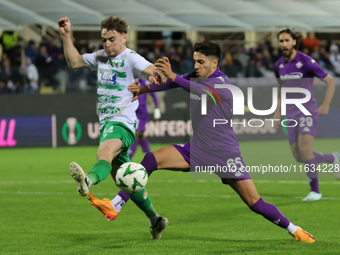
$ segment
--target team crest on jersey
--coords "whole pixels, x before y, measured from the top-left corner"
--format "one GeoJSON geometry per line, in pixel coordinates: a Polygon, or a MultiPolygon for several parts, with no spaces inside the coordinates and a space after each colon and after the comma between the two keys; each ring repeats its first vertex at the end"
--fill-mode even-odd
{"type": "Polygon", "coordinates": [[[106,70],[105,70],[102,72],[101,79],[100,83],[104,85],[116,85],[117,75],[118,74],[112,71],[106,70]]]}
{"type": "Polygon", "coordinates": [[[109,60],[109,64],[113,67],[115,68],[124,67],[124,59],[120,59],[122,60],[110,61],[109,60]]]}
{"type": "Polygon", "coordinates": [[[299,61],[300,62],[296,63],[296,67],[299,69],[304,65],[299,61]]]}
{"type": "Polygon", "coordinates": [[[280,70],[282,68],[284,68],[284,64],[281,63],[279,66],[280,70]]]}

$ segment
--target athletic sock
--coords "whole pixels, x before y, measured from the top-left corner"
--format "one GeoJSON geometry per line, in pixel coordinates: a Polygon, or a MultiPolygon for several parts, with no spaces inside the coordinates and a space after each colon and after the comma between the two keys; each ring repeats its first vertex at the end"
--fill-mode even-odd
{"type": "Polygon", "coordinates": [[[290,234],[294,234],[297,229],[297,226],[290,222],[287,228],[286,227],[286,231],[290,234]]]}
{"type": "Polygon", "coordinates": [[[112,198],[112,205],[115,211],[118,212],[120,211],[123,206],[126,202],[121,196],[117,195],[113,200],[112,198]]]}
{"type": "Polygon", "coordinates": [[[315,157],[311,159],[304,162],[305,164],[307,177],[311,188],[311,191],[318,193],[320,193],[319,191],[318,178],[318,174],[316,169],[317,165],[317,161],[315,157]]]}
{"type": "Polygon", "coordinates": [[[331,154],[326,154],[318,152],[313,152],[314,158],[316,159],[317,163],[321,163],[324,162],[329,163],[333,163],[334,159],[334,156],[331,154]]]}
{"type": "Polygon", "coordinates": [[[149,152],[147,153],[146,153],[141,163],[145,168],[148,174],[148,176],[150,176],[152,172],[158,169],[157,164],[157,162],[153,154],[154,153],[149,152]]]}
{"type": "Polygon", "coordinates": [[[150,152],[150,147],[149,143],[145,137],[143,140],[142,138],[139,142],[139,143],[141,146],[142,150],[145,154],[149,152],[150,152]]]}
{"type": "Polygon", "coordinates": [[[138,143],[139,145],[139,140],[135,139],[134,143],[133,144],[129,149],[129,152],[128,152],[130,159],[133,157],[137,149],[138,143]]]}
{"type": "Polygon", "coordinates": [[[249,207],[250,209],[256,213],[261,214],[263,217],[279,226],[286,229],[288,228],[290,222],[289,221],[279,210],[276,206],[270,203],[265,202],[261,197],[255,204],[249,207]]]}
{"type": "Polygon", "coordinates": [[[148,195],[146,190],[144,188],[142,191],[135,193],[132,194],[131,199],[146,215],[149,219],[152,219],[152,217],[158,216],[152,204],[151,200],[148,195]]]}
{"type": "Polygon", "coordinates": [[[106,179],[109,176],[112,169],[112,168],[111,164],[104,160],[98,160],[88,175],[88,176],[94,185],[95,185],[106,179]]]}

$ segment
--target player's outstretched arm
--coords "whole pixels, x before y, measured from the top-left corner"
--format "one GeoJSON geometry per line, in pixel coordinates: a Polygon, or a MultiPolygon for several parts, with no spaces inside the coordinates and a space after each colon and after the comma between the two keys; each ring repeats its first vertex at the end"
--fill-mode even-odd
{"type": "Polygon", "coordinates": [[[330,107],[331,102],[334,95],[335,89],[335,82],[331,75],[327,75],[323,80],[327,85],[326,94],[323,102],[319,107],[317,111],[320,116],[328,114],[330,107]]]}
{"type": "Polygon", "coordinates": [[[60,35],[63,42],[63,46],[64,52],[65,57],[69,66],[70,67],[75,69],[76,68],[85,68],[86,66],[84,61],[82,55],[80,55],[78,51],[75,47],[72,41],[71,34],[71,25],[70,21],[67,16],[63,18],[61,18],[58,22],[60,35]]]}
{"type": "Polygon", "coordinates": [[[134,96],[132,100],[133,101],[137,100],[140,94],[142,94],[151,92],[150,86],[148,85],[140,87],[137,81],[133,82],[135,83],[129,85],[128,88],[129,91],[132,92],[134,96]]]}
{"type": "Polygon", "coordinates": [[[151,83],[156,86],[166,83],[167,79],[161,71],[156,68],[156,66],[152,65],[150,65],[144,69],[143,72],[145,74],[148,76],[151,83]]]}

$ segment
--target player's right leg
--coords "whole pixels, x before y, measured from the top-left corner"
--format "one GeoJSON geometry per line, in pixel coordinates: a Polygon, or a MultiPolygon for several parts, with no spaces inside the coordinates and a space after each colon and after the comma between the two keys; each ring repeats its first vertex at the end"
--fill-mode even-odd
{"type": "Polygon", "coordinates": [[[119,139],[110,139],[104,141],[100,143],[97,153],[97,161],[93,168],[87,176],[84,170],[75,162],[71,162],[69,166],[71,176],[73,177],[76,182],[77,186],[78,194],[82,196],[86,196],[89,192],[90,187],[94,184],[95,185],[104,180],[109,176],[112,169],[112,167],[110,163],[114,157],[116,157],[119,153],[123,142],[119,139]]]}
{"type": "Polygon", "coordinates": [[[276,206],[263,200],[258,193],[254,184],[251,179],[241,180],[235,180],[230,178],[228,179],[222,179],[223,184],[229,184],[239,195],[243,201],[247,204],[250,209],[256,213],[261,215],[268,220],[283,228],[297,240],[303,242],[316,242],[312,235],[290,222],[279,210],[276,206]]]}

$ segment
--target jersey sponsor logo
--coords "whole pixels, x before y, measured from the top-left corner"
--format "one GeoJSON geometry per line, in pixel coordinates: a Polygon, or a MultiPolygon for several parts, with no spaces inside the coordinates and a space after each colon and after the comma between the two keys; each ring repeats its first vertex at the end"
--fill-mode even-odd
{"type": "Polygon", "coordinates": [[[299,72],[293,72],[288,74],[282,75],[280,75],[280,79],[283,80],[297,80],[302,78],[303,76],[303,74],[299,72]]]}
{"type": "Polygon", "coordinates": [[[304,65],[299,61],[300,62],[296,63],[296,67],[299,69],[304,65]]]}
{"type": "Polygon", "coordinates": [[[104,85],[112,85],[112,86],[116,85],[117,75],[117,73],[112,71],[105,70],[102,72],[101,79],[100,83],[104,85]]]}

